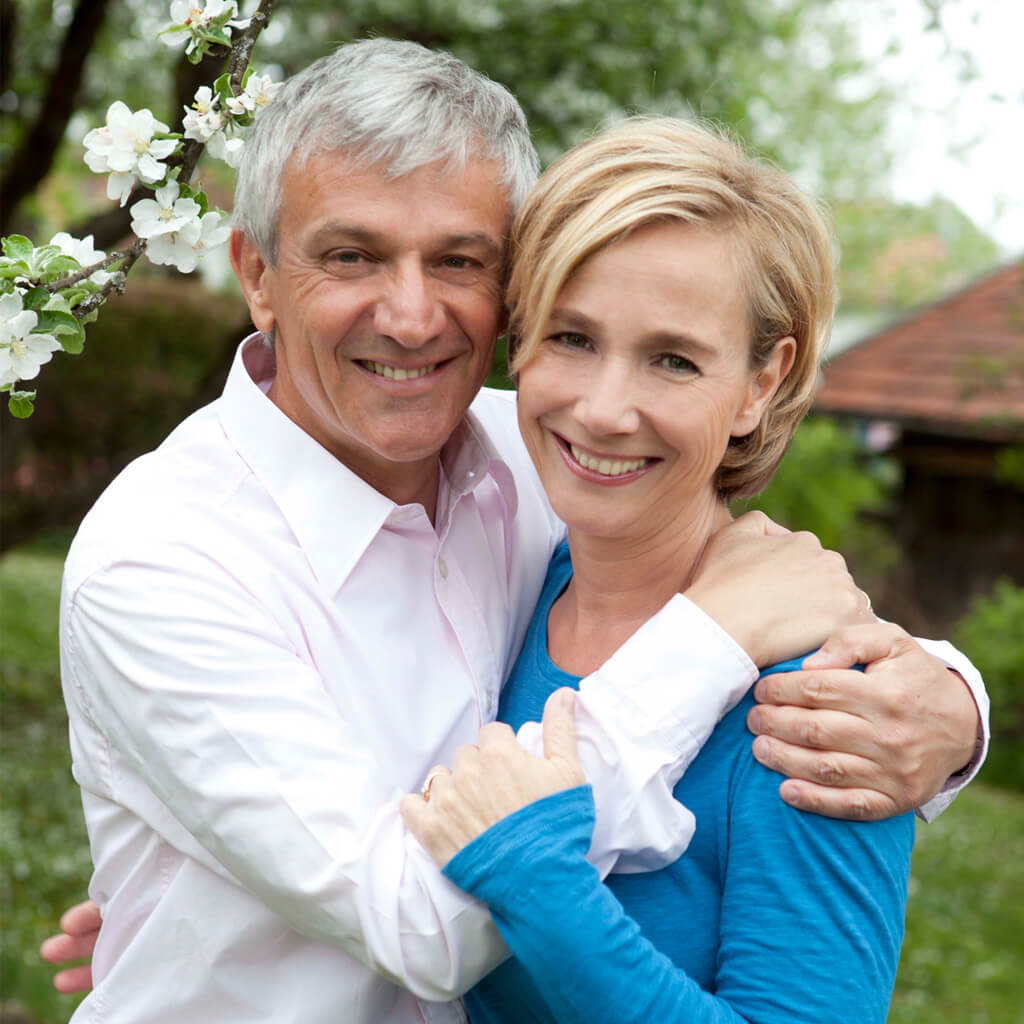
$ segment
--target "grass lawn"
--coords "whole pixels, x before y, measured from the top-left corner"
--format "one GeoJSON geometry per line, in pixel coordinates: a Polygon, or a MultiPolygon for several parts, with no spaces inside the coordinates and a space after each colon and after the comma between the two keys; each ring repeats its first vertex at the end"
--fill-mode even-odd
{"type": "MultiPolygon", "coordinates": [[[[19,552],[0,559],[0,907],[0,1023],[14,1020],[17,1009],[39,1024],[54,1024],[68,1020],[76,1001],[56,994],[50,986],[52,971],[35,953],[40,940],[53,931],[60,910],[84,897],[90,866],[77,788],[70,776],[65,717],[59,682],[56,629],[61,560],[56,554],[19,552]]],[[[905,944],[890,1019],[891,1024],[1024,1024],[1024,795],[974,783],[933,826],[918,825],[905,944]]]]}

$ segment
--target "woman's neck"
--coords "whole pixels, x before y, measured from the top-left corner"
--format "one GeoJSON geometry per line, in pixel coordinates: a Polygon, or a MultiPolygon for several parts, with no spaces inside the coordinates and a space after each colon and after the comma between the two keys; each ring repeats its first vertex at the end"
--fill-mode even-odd
{"type": "Polygon", "coordinates": [[[677,516],[671,524],[663,524],[647,533],[628,538],[581,535],[570,527],[568,536],[573,567],[573,579],[553,606],[548,619],[548,653],[554,663],[567,672],[583,676],[599,667],[675,594],[685,589],[711,535],[731,520],[725,504],[716,499],[702,509],[677,516]]]}

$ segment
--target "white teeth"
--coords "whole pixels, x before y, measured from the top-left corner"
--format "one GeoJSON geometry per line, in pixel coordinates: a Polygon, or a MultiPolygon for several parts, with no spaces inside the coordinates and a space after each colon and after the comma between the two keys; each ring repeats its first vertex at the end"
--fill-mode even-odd
{"type": "Polygon", "coordinates": [[[362,365],[376,374],[397,381],[416,379],[426,375],[434,370],[438,364],[408,370],[370,361],[362,361],[362,365]]]}
{"type": "Polygon", "coordinates": [[[581,466],[606,476],[616,476],[635,471],[646,465],[649,460],[645,458],[623,460],[593,457],[578,447],[570,443],[569,447],[574,458],[581,466]]]}

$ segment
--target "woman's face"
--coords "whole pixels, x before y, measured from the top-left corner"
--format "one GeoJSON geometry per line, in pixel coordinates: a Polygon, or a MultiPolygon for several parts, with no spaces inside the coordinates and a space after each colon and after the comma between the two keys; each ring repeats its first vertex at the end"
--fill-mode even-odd
{"type": "Polygon", "coordinates": [[[607,536],[621,536],[663,528],[679,520],[711,512],[717,503],[713,479],[731,435],[742,436],[754,429],[791,359],[793,340],[780,342],[764,370],[752,371],[749,362],[751,322],[733,245],[726,235],[678,222],[659,222],[642,228],[596,252],[573,274],[555,301],[536,353],[519,374],[519,426],[556,513],[574,530],[607,536]]]}

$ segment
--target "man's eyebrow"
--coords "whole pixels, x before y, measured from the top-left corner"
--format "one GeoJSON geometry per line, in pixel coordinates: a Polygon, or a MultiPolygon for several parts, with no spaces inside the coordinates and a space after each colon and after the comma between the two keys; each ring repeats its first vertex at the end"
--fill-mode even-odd
{"type": "Polygon", "coordinates": [[[440,243],[440,249],[451,249],[472,248],[478,250],[486,258],[499,262],[504,258],[504,246],[502,242],[487,232],[479,231],[477,232],[458,233],[443,237],[440,243]]]}
{"type": "MultiPolygon", "coordinates": [[[[345,241],[378,248],[388,245],[388,236],[356,224],[335,220],[331,220],[317,227],[310,237],[310,244],[314,247],[323,244],[345,241]]],[[[437,240],[434,248],[440,251],[469,248],[477,251],[485,259],[500,263],[505,255],[503,241],[484,231],[453,233],[442,237],[437,240]]]]}

